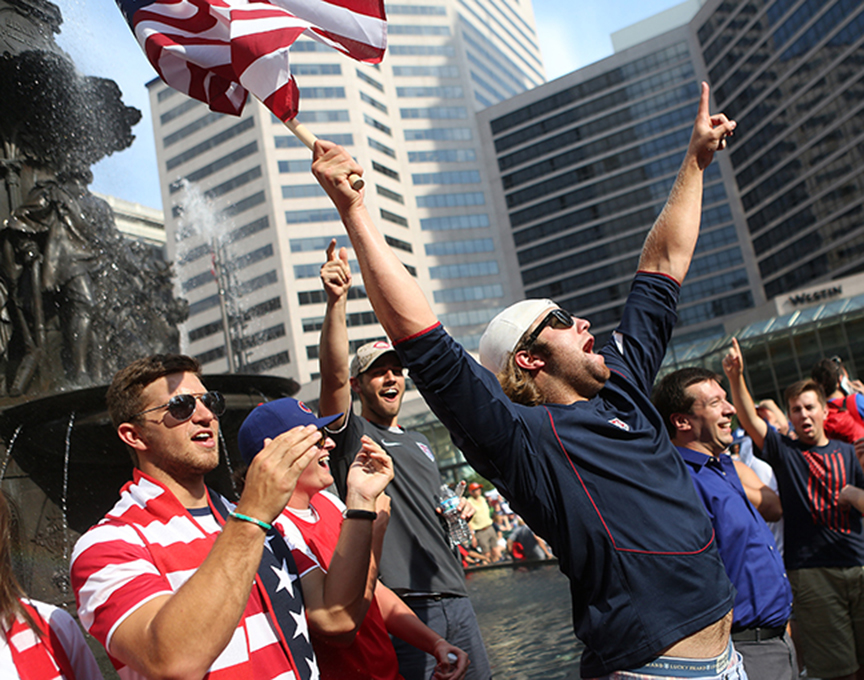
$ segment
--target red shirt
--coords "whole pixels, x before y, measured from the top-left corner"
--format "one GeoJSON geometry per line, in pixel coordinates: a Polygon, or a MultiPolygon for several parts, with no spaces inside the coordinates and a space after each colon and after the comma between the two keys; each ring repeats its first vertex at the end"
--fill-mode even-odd
{"type": "MultiPolygon", "coordinates": [[[[312,633],[312,641],[317,657],[322,680],[403,680],[398,670],[398,661],[377,602],[374,597],[352,644],[347,648],[329,644],[326,638],[312,633]]],[[[337,543],[343,519],[344,504],[333,495],[323,491],[312,497],[311,504],[318,516],[318,522],[307,522],[285,509],[275,524],[281,528],[286,519],[299,530],[306,544],[317,558],[322,569],[328,569],[337,543]]],[[[308,558],[288,540],[302,574],[304,570],[301,564],[308,558]]]]}

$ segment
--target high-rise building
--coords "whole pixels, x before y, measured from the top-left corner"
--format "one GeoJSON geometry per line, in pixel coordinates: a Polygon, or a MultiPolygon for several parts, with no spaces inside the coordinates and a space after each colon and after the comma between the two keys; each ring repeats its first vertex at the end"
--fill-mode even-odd
{"type": "Polygon", "coordinates": [[[552,298],[591,320],[601,337],[616,326],[645,235],[667,197],[688,142],[702,79],[712,84],[712,111],[722,110],[740,122],[729,147],[706,172],[702,233],[681,298],[676,343],[723,334],[723,321],[778,294],[864,269],[864,171],[862,143],[864,55],[864,1],[854,0],[690,0],[672,17],[679,25],[660,32],[654,19],[620,33],[615,55],[478,113],[485,147],[493,150],[500,191],[495,199],[497,222],[510,228],[526,295],[552,298]]]}
{"type": "MultiPolygon", "coordinates": [[[[485,166],[474,112],[545,82],[530,2],[507,0],[410,0],[387,6],[389,46],[384,62],[377,66],[359,64],[318,43],[301,39],[291,48],[291,59],[301,96],[299,121],[320,137],[340,143],[350,150],[366,170],[366,202],[387,240],[421,286],[441,319],[469,348],[476,347],[484,323],[507,302],[521,295],[521,281],[511,275],[517,265],[506,235],[493,228],[490,172],[485,166]]],[[[149,83],[168,240],[168,257],[176,263],[180,293],[190,301],[190,317],[183,330],[183,350],[200,358],[207,372],[229,370],[229,358],[237,371],[278,373],[305,382],[317,374],[317,347],[325,300],[318,274],[329,241],[350,247],[334,208],[309,171],[311,154],[260,103],[251,100],[241,118],[221,116],[157,81],[149,83]]],[[[367,300],[353,254],[348,250],[356,281],[347,307],[351,348],[384,335],[367,300]]]]}

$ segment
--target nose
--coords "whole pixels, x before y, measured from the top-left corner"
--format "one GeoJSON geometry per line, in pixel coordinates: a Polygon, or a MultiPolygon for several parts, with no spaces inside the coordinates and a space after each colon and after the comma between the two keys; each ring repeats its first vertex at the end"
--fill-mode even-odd
{"type": "Polygon", "coordinates": [[[195,409],[193,413],[192,420],[199,422],[208,422],[212,420],[218,420],[217,416],[206,406],[200,398],[195,399],[195,409]]]}
{"type": "Polygon", "coordinates": [[[585,319],[574,317],[574,323],[578,332],[585,332],[589,329],[591,325],[589,321],[585,319]]]}
{"type": "Polygon", "coordinates": [[[725,400],[724,401],[725,411],[723,411],[727,414],[733,415],[737,413],[737,412],[734,406],[729,402],[725,400]]]}

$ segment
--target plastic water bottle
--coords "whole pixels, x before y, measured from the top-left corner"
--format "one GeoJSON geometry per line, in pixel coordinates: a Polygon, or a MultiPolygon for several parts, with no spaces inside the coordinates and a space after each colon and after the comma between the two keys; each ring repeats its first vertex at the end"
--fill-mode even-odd
{"type": "Polygon", "coordinates": [[[461,516],[458,509],[460,499],[465,489],[465,482],[461,481],[457,486],[456,493],[448,485],[443,484],[439,492],[439,503],[442,513],[448,523],[450,545],[453,549],[460,544],[470,546],[471,536],[467,522],[461,516]]]}

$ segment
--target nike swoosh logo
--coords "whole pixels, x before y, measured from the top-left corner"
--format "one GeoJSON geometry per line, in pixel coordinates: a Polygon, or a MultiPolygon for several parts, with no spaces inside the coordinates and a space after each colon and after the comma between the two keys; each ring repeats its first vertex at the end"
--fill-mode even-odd
{"type": "Polygon", "coordinates": [[[390,442],[383,440],[379,443],[384,446],[394,446],[401,445],[401,442],[398,441],[390,442]]]}

